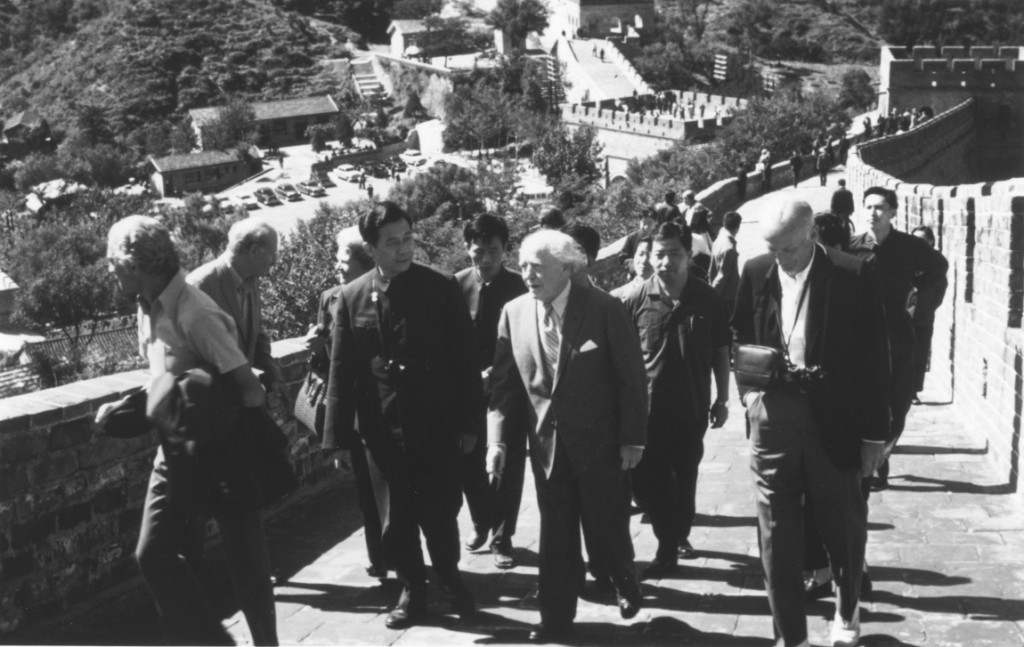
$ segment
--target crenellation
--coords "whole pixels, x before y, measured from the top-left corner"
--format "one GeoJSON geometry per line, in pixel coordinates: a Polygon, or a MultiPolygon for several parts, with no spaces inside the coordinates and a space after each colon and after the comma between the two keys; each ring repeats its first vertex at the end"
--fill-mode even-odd
{"type": "Polygon", "coordinates": [[[997,48],[993,46],[972,46],[970,49],[970,56],[976,59],[993,58],[997,57],[997,48]]]}
{"type": "Polygon", "coordinates": [[[937,54],[936,47],[934,46],[917,46],[913,46],[912,55],[915,60],[920,60],[926,58],[935,58],[937,54]]]}

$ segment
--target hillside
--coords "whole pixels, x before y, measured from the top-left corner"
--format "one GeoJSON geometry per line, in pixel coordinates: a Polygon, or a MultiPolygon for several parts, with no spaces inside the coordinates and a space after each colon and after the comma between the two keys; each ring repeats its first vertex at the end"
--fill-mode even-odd
{"type": "MultiPolygon", "coordinates": [[[[117,134],[126,136],[147,124],[176,119],[191,108],[222,103],[228,94],[239,94],[251,99],[288,97],[338,91],[341,80],[320,62],[325,58],[344,57],[347,29],[327,26],[273,7],[267,0],[110,0],[90,13],[88,19],[78,19],[69,32],[35,30],[30,47],[9,36],[31,5],[36,12],[46,0],[21,0],[21,4],[0,0],[0,14],[13,15],[0,62],[0,108],[7,115],[32,105],[61,130],[75,121],[76,105],[101,106],[117,134]]],[[[83,8],[83,0],[52,0],[67,7],[83,8]]]]}

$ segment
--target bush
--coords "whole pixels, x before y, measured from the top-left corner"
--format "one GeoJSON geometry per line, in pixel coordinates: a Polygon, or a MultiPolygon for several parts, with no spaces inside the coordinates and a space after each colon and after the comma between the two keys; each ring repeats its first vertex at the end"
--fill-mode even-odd
{"type": "Polygon", "coordinates": [[[314,217],[308,220],[300,220],[295,230],[280,241],[278,259],[269,276],[262,281],[262,295],[264,326],[271,339],[282,339],[303,336],[316,321],[319,298],[323,290],[338,284],[334,268],[336,252],[334,242],[337,232],[346,227],[356,224],[359,214],[370,206],[370,201],[361,201],[337,207],[321,202],[314,217]]]}

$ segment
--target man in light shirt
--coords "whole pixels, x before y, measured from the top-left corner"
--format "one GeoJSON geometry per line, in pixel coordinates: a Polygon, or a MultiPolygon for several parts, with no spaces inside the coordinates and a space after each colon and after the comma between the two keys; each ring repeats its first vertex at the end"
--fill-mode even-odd
{"type": "Polygon", "coordinates": [[[816,245],[813,233],[813,211],[807,203],[795,200],[765,219],[763,234],[770,251],[745,263],[732,321],[738,363],[745,344],[773,348],[785,359],[781,377],[757,389],[738,379],[738,387],[748,416],[762,559],[766,576],[766,589],[780,646],[808,646],[802,565],[803,522],[802,500],[805,496],[814,508],[814,518],[827,551],[837,586],[837,608],[831,636],[833,645],[855,645],[860,638],[859,597],[867,532],[867,509],[859,486],[863,474],[870,474],[882,460],[889,423],[889,367],[883,306],[870,270],[866,263],[816,245]]]}

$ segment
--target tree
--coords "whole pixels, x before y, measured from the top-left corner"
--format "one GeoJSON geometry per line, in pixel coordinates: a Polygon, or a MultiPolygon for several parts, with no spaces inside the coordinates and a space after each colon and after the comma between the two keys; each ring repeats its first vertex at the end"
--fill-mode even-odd
{"type": "Polygon", "coordinates": [[[527,35],[531,32],[543,32],[549,25],[549,11],[543,0],[498,0],[495,6],[485,19],[487,24],[504,32],[508,35],[514,49],[522,49],[527,35]]]}
{"type": "Polygon", "coordinates": [[[393,19],[423,19],[432,15],[439,14],[443,7],[443,0],[400,0],[395,3],[392,15],[393,19]]]}
{"type": "Polygon", "coordinates": [[[446,65],[448,56],[466,51],[470,48],[472,41],[466,22],[460,18],[442,18],[436,14],[424,19],[424,26],[426,30],[421,36],[418,43],[425,59],[444,56],[446,65]]]}
{"type": "Polygon", "coordinates": [[[236,96],[228,99],[227,103],[218,109],[216,117],[202,127],[202,145],[205,150],[229,150],[239,147],[246,147],[257,142],[257,133],[255,113],[250,104],[240,97],[236,96]]]}
{"type": "Polygon", "coordinates": [[[872,85],[871,78],[863,69],[856,68],[846,71],[842,76],[839,103],[842,108],[850,108],[858,112],[868,110],[874,107],[876,102],[876,91],[872,85]]]}
{"type": "Polygon", "coordinates": [[[338,114],[335,124],[335,138],[346,147],[351,146],[355,131],[351,117],[347,114],[342,112],[338,114]]]}
{"type": "Polygon", "coordinates": [[[446,203],[453,203],[444,210],[450,217],[467,218],[483,209],[483,201],[480,193],[476,174],[471,170],[452,164],[437,164],[398,183],[391,188],[387,198],[403,207],[415,222],[438,215],[438,210],[446,203]]]}
{"type": "Polygon", "coordinates": [[[55,359],[50,365],[62,365],[65,372],[77,373],[83,369],[86,350],[95,332],[98,318],[115,310],[117,303],[115,292],[106,265],[106,221],[59,222],[55,219],[44,221],[21,233],[6,259],[8,270],[21,287],[16,298],[16,317],[31,328],[55,332],[68,343],[66,355],[55,359]]]}
{"type": "Polygon", "coordinates": [[[718,0],[677,0],[676,4],[676,8],[688,26],[696,41],[701,42],[707,28],[710,8],[714,4],[718,4],[718,0]]]}
{"type": "Polygon", "coordinates": [[[337,207],[321,201],[313,218],[299,221],[294,231],[280,242],[277,262],[266,279],[262,282],[264,323],[268,333],[272,339],[283,339],[305,335],[311,326],[316,323],[319,297],[323,290],[338,284],[334,267],[336,250],[333,242],[338,231],[356,223],[359,214],[367,209],[369,202],[364,200],[337,207]]]}
{"type": "Polygon", "coordinates": [[[327,148],[327,142],[334,134],[337,129],[327,124],[315,124],[307,127],[305,135],[309,138],[311,147],[314,152],[319,153],[327,148]]]}
{"type": "Polygon", "coordinates": [[[589,126],[583,126],[570,130],[561,124],[551,126],[538,143],[532,160],[543,175],[554,185],[564,180],[570,179],[592,184],[601,178],[603,172],[600,157],[603,146],[597,141],[596,129],[589,126]]]}
{"type": "Polygon", "coordinates": [[[83,144],[91,146],[114,143],[114,135],[109,122],[107,108],[96,104],[82,103],[77,106],[75,122],[83,144]]]}

